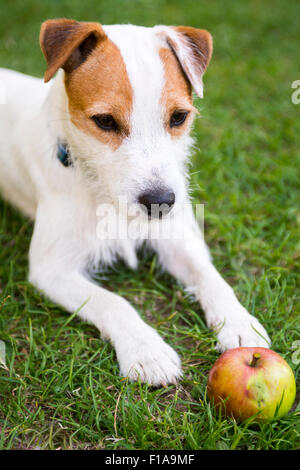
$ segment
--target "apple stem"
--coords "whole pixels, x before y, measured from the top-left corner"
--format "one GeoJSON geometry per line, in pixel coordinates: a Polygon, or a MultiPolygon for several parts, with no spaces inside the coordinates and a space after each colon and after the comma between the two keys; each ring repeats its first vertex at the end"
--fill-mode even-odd
{"type": "Polygon", "coordinates": [[[256,365],[258,361],[260,358],[260,354],[258,353],[254,353],[252,359],[251,363],[249,365],[252,367],[256,367],[256,365]]]}

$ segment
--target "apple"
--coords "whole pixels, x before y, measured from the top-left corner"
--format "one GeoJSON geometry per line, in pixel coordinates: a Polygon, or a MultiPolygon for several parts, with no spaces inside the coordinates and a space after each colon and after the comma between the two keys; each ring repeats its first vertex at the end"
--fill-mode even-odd
{"type": "Polygon", "coordinates": [[[211,402],[226,415],[242,421],[256,414],[256,419],[269,419],[281,417],[288,413],[293,404],[296,394],[296,386],[294,374],[287,362],[278,354],[270,349],[257,347],[239,347],[225,352],[216,361],[209,374],[207,388],[208,396],[211,402]]]}

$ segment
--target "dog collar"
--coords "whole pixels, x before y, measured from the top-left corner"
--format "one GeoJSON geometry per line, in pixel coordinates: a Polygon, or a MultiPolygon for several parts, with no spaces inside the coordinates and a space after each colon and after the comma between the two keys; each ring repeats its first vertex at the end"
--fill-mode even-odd
{"type": "Polygon", "coordinates": [[[66,142],[58,141],[57,148],[57,157],[62,164],[63,166],[68,167],[73,165],[68,145],[66,142]]]}

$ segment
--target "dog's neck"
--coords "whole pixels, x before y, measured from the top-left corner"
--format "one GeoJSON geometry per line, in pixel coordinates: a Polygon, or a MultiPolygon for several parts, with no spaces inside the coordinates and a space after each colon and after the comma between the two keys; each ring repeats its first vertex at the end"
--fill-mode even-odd
{"type": "Polygon", "coordinates": [[[68,167],[74,166],[70,148],[67,137],[68,133],[68,123],[70,118],[68,108],[68,101],[65,89],[64,79],[65,81],[64,71],[60,70],[51,85],[45,104],[46,113],[51,116],[51,120],[49,124],[51,132],[56,141],[56,156],[63,166],[68,167]]]}
{"type": "Polygon", "coordinates": [[[44,110],[47,116],[51,116],[51,121],[49,121],[49,128],[51,133],[56,141],[67,142],[67,129],[70,118],[69,114],[68,105],[68,100],[67,95],[65,89],[65,73],[61,68],[58,72],[56,77],[52,80],[47,97],[44,104],[44,110]]]}

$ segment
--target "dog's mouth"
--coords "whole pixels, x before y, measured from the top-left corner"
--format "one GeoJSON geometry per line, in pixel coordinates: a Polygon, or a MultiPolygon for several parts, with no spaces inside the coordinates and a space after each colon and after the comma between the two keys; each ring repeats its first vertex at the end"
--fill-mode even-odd
{"type": "Polygon", "coordinates": [[[140,208],[143,213],[147,215],[148,220],[152,220],[152,219],[156,220],[160,220],[166,217],[172,210],[174,206],[174,204],[170,205],[171,204],[152,204],[149,206],[145,206],[147,205],[140,204],[140,208]]]}

